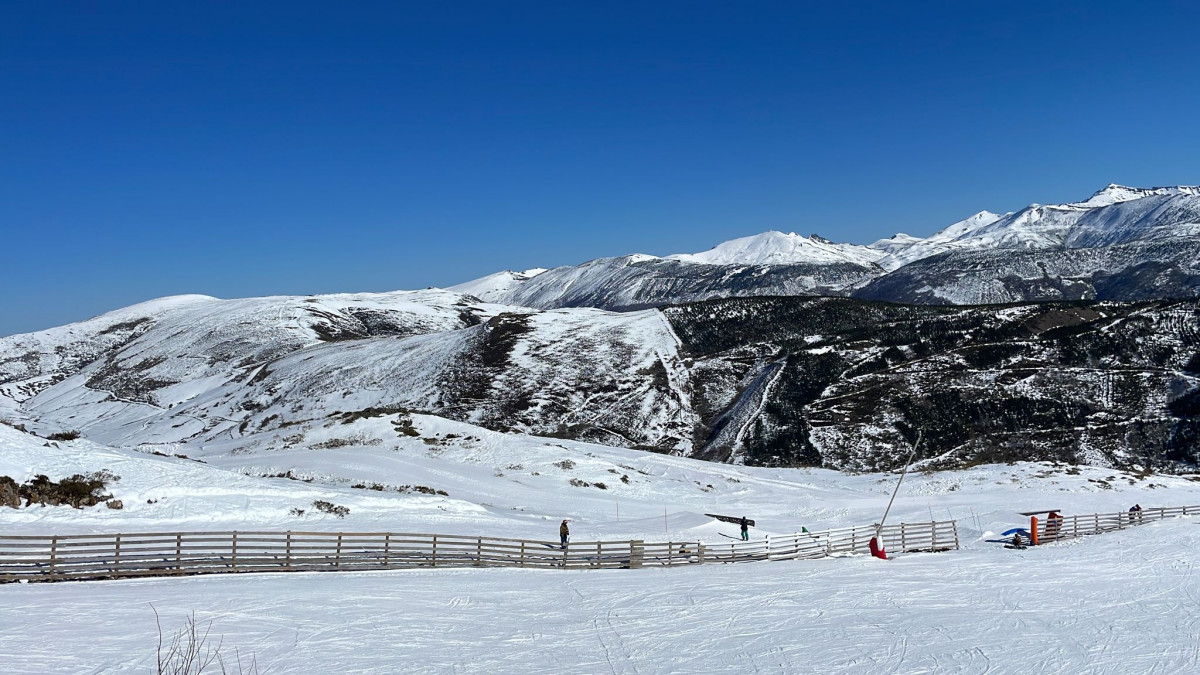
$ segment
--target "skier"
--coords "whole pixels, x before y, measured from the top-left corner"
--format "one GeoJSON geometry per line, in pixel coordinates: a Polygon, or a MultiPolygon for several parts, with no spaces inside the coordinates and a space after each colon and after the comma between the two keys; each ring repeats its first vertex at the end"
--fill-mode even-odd
{"type": "Polygon", "coordinates": [[[1139,523],[1141,520],[1140,513],[1142,510],[1141,504],[1136,504],[1128,510],[1131,514],[1130,519],[1132,520],[1136,519],[1139,523]]]}
{"type": "Polygon", "coordinates": [[[740,520],[740,527],[741,537],[743,541],[748,541],[749,537],[748,532],[748,521],[744,515],[740,520]]]}
{"type": "Polygon", "coordinates": [[[1026,547],[1019,533],[1015,533],[1011,542],[1006,548],[1021,549],[1027,548],[1026,547]]]}
{"type": "Polygon", "coordinates": [[[561,548],[565,549],[568,542],[570,532],[569,531],[568,522],[565,518],[561,524],[559,529],[560,535],[561,548]]]}

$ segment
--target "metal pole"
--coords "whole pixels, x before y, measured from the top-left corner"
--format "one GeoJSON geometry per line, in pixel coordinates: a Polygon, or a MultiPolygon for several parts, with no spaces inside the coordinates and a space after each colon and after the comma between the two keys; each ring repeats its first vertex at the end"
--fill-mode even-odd
{"type": "Polygon", "coordinates": [[[919,434],[908,459],[905,464],[900,478],[897,483],[896,487],[880,522],[876,527],[876,534],[877,538],[881,538],[882,529],[892,505],[909,467],[923,437],[923,430],[919,434]]]}

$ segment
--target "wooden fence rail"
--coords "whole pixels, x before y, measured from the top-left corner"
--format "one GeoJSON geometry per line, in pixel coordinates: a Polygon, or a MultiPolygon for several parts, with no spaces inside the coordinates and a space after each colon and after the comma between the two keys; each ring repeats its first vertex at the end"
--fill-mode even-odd
{"type": "Polygon", "coordinates": [[[1172,518],[1191,515],[1200,515],[1200,506],[1182,506],[1180,507],[1148,508],[1140,511],[1098,514],[1070,515],[1055,519],[1044,519],[1038,522],[1038,539],[1040,543],[1109,532],[1172,518]]]}
{"type": "MultiPolygon", "coordinates": [[[[874,527],[857,527],[726,544],[696,542],[648,542],[633,540],[569,543],[564,549],[558,542],[458,535],[378,532],[274,532],[252,531],[220,532],[134,533],[91,535],[0,535],[0,582],[259,572],[369,570],[426,567],[516,567],[570,569],[632,568],[768,560],[804,559],[865,552],[874,527]]],[[[883,529],[883,538],[893,550],[905,551],[958,549],[956,522],[891,525],[883,529]]]]}

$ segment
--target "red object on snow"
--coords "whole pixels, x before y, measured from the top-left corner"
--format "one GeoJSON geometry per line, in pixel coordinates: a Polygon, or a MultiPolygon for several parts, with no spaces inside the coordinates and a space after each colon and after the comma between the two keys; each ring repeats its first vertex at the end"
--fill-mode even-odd
{"type": "Polygon", "coordinates": [[[869,549],[872,556],[885,560],[887,559],[886,552],[879,544],[876,537],[872,537],[869,542],[869,549]]]}

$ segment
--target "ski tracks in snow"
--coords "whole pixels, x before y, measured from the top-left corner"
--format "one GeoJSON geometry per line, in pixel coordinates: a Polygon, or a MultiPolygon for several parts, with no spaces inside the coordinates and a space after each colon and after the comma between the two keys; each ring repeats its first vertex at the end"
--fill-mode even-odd
{"type": "Polygon", "coordinates": [[[499,569],[412,570],[372,573],[290,574],[0,586],[0,658],[9,672],[61,673],[131,671],[153,667],[154,618],[146,603],[154,603],[169,632],[190,612],[224,638],[225,649],[254,655],[261,672],[452,672],[510,673],[531,671],[634,673],[860,672],[899,673],[1171,673],[1200,671],[1200,620],[1195,609],[1200,594],[1191,559],[1200,544],[1200,531],[1185,521],[1151,525],[1104,536],[1021,551],[976,545],[954,554],[908,554],[887,562],[865,557],[666,569],[562,571],[499,569]]]}

